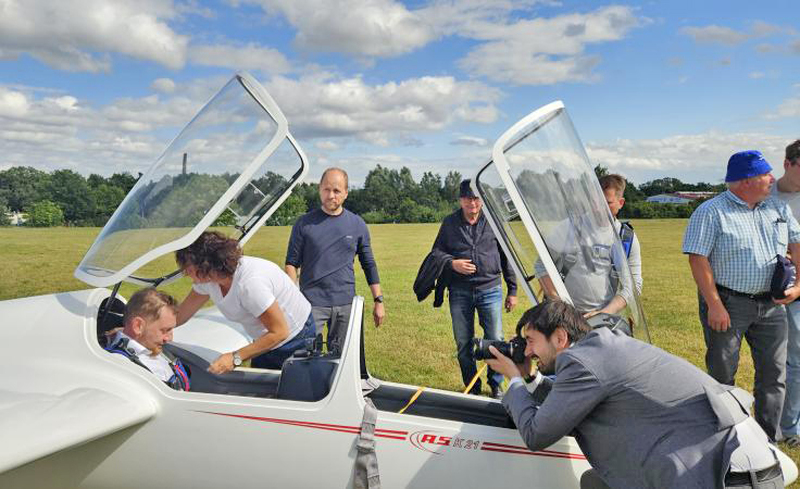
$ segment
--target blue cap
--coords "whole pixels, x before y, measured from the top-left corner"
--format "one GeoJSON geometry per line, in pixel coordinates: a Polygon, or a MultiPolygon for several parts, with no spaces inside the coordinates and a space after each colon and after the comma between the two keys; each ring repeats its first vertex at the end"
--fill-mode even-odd
{"type": "Polygon", "coordinates": [[[772,168],[769,163],[765,160],[761,152],[754,150],[749,150],[736,153],[729,158],[725,182],[733,182],[748,178],[765,174],[771,172],[772,168]]]}
{"type": "Polygon", "coordinates": [[[469,198],[474,198],[476,197],[472,190],[470,185],[471,181],[470,179],[466,179],[461,182],[460,187],[459,193],[459,197],[464,198],[464,197],[469,198]]]}

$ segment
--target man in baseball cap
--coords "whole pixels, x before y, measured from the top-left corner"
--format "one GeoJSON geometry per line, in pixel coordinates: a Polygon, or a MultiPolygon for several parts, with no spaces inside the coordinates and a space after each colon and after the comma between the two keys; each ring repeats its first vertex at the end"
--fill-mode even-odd
{"type": "Polygon", "coordinates": [[[797,281],[785,290],[786,299],[773,300],[770,293],[770,283],[775,267],[776,255],[786,255],[787,247],[791,252],[796,267],[800,258],[800,226],[786,203],[769,196],[775,180],[771,173],[772,168],[760,151],[740,151],[729,158],[725,180],[729,189],[700,205],[691,216],[684,238],[683,252],[689,256],[689,263],[699,291],[699,315],[707,348],[706,365],[709,374],[720,383],[734,385],[742,337],[750,343],[755,369],[755,418],[773,442],[780,437],[779,420],[784,400],[787,333],[787,320],[784,305],[800,296],[800,285],[797,281]]]}

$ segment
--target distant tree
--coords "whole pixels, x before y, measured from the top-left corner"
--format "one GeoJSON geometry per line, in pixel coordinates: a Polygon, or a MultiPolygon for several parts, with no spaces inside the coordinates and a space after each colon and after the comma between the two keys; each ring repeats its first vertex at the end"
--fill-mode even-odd
{"type": "Polygon", "coordinates": [[[267,221],[266,224],[270,226],[283,226],[292,225],[301,216],[306,213],[306,204],[302,196],[292,193],[283,203],[270,217],[267,221]]]}
{"type": "Polygon", "coordinates": [[[119,188],[123,190],[123,195],[127,195],[127,194],[132,188],[136,184],[137,179],[129,173],[125,172],[123,173],[116,173],[107,179],[109,184],[119,188]]]}
{"type": "Polygon", "coordinates": [[[462,176],[460,172],[454,171],[450,171],[445,178],[442,190],[442,199],[445,201],[452,202],[457,201],[460,184],[462,180],[462,176]]]}
{"type": "Polygon", "coordinates": [[[93,225],[96,213],[94,195],[84,177],[71,170],[57,170],[52,173],[47,189],[48,193],[47,198],[57,204],[63,210],[64,218],[68,224],[81,225],[93,225]]]}
{"type": "Polygon", "coordinates": [[[0,226],[10,226],[11,222],[10,210],[7,205],[4,199],[0,197],[0,226]]]}
{"type": "Polygon", "coordinates": [[[636,202],[645,200],[645,196],[643,192],[641,192],[633,182],[627,181],[625,190],[624,195],[626,202],[636,202]]]}
{"type": "Polygon", "coordinates": [[[115,210],[121,203],[125,196],[124,189],[116,186],[110,185],[106,183],[102,183],[95,187],[90,187],[95,205],[94,215],[92,219],[92,224],[96,226],[103,226],[111,216],[115,210]]]}
{"type": "Polygon", "coordinates": [[[236,216],[233,212],[226,208],[220,215],[212,224],[212,226],[234,226],[237,224],[237,220],[236,216]]]}
{"type": "Polygon", "coordinates": [[[667,177],[665,178],[657,179],[645,183],[639,186],[639,190],[647,196],[657,195],[667,193],[673,193],[683,189],[686,185],[677,178],[667,177]]]}
{"type": "Polygon", "coordinates": [[[48,191],[47,189],[50,177],[47,173],[30,167],[13,167],[4,171],[0,171],[0,197],[4,200],[11,211],[20,212],[26,209],[34,203],[48,197],[48,191]]]}
{"type": "Polygon", "coordinates": [[[28,219],[26,222],[27,225],[37,227],[49,227],[62,225],[64,222],[64,214],[57,204],[48,200],[42,200],[32,205],[28,212],[28,219]]]}
{"type": "Polygon", "coordinates": [[[414,200],[418,203],[433,209],[437,207],[439,203],[442,199],[441,195],[442,187],[442,180],[440,176],[431,172],[425,172],[422,177],[418,186],[418,194],[414,200]]]}
{"type": "Polygon", "coordinates": [[[602,166],[598,164],[594,167],[594,171],[598,179],[599,179],[609,174],[609,172],[607,168],[602,166]]]}

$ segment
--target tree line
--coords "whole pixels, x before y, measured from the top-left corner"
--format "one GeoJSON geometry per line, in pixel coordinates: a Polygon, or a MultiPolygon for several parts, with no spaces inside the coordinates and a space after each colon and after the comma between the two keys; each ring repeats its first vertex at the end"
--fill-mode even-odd
{"type": "MultiPolygon", "coordinates": [[[[116,173],[109,177],[92,174],[87,177],[68,169],[46,172],[30,167],[13,167],[0,172],[0,225],[10,225],[10,213],[25,213],[28,226],[103,226],[138,179],[128,172],[116,173]]],[[[408,168],[391,169],[378,165],[368,173],[363,187],[350,189],[346,207],[361,216],[369,223],[422,223],[439,222],[456,208],[459,186],[463,177],[458,171],[450,171],[444,176],[428,171],[416,182],[408,168]]],[[[689,204],[660,204],[645,202],[649,196],[680,191],[706,191],[719,192],[725,189],[724,184],[714,185],[702,182],[695,184],[685,183],[675,178],[661,178],[639,185],[629,182],[625,191],[626,203],[620,214],[620,218],[657,218],[688,217],[701,201],[696,201],[689,204]]],[[[296,187],[292,194],[268,221],[267,225],[290,225],[302,214],[319,206],[318,185],[314,183],[302,183],[296,187]]],[[[597,166],[594,171],[599,177],[609,172],[605,167],[597,166]]],[[[217,223],[227,224],[228,216],[223,214],[217,223]]]]}

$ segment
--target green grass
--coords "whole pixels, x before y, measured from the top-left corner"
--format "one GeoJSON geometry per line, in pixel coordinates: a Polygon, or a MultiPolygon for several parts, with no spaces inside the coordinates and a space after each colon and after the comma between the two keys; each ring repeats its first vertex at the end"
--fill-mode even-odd
{"type": "MultiPolygon", "coordinates": [[[[417,302],[411,288],[419,265],[430,248],[438,229],[438,224],[370,225],[374,252],[378,263],[386,305],[387,318],[383,326],[377,330],[371,322],[371,300],[367,301],[365,328],[366,353],[369,370],[380,379],[453,390],[463,389],[457,364],[447,303],[441,308],[432,308],[432,297],[422,303],[417,302]]],[[[697,313],[696,288],[690,273],[686,257],[680,251],[686,220],[642,220],[633,222],[642,246],[644,283],[643,304],[653,344],[687,359],[702,369],[705,349],[697,313]]],[[[96,228],[62,228],[48,229],[0,228],[0,237],[3,272],[0,276],[0,300],[86,288],[85,284],[72,277],[73,270],[100,230],[96,228]]],[[[283,264],[290,227],[269,227],[261,230],[245,247],[245,253],[266,258],[279,264],[283,264]]],[[[753,385],[753,366],[747,346],[743,349],[737,384],[751,392],[753,385]]],[[[521,296],[519,306],[510,314],[504,314],[504,328],[507,336],[511,334],[518,319],[530,303],[521,296]]],[[[175,268],[172,256],[161,259],[146,268],[150,271],[168,272],[175,268]]],[[[180,299],[189,291],[189,281],[184,279],[165,288],[180,299]]],[[[363,275],[357,265],[357,293],[370,297],[363,275]]],[[[796,462],[800,462],[800,451],[783,448],[796,462]]],[[[136,288],[126,284],[120,290],[127,297],[136,288]]]]}

